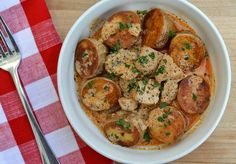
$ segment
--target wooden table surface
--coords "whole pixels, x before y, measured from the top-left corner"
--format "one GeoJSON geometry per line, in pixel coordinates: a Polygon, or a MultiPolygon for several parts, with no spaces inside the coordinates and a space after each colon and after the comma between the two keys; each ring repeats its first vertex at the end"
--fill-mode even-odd
{"type": "MultiPolygon", "coordinates": [[[[232,71],[232,78],[233,76],[231,93],[227,108],[222,120],[214,132],[206,142],[202,144],[199,148],[188,155],[174,162],[175,163],[236,163],[236,81],[234,77],[236,76],[236,0],[190,0],[191,4],[192,3],[202,10],[215,24],[218,28],[222,35],[226,43],[229,53],[231,61],[232,71]]],[[[59,34],[62,40],[64,39],[68,31],[77,18],[88,8],[96,2],[96,0],[46,0],[48,6],[54,23],[59,34]]]]}

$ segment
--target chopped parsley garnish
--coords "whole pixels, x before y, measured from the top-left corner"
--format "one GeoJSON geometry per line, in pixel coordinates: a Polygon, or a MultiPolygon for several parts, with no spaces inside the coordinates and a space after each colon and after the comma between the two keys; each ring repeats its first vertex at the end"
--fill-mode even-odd
{"type": "Polygon", "coordinates": [[[139,71],[134,67],[132,67],[131,71],[134,73],[138,73],[139,71]]]}
{"type": "Polygon", "coordinates": [[[126,122],[124,119],[120,119],[116,121],[116,124],[122,127],[126,130],[130,130],[131,126],[130,122],[126,122]]]}
{"type": "Polygon", "coordinates": [[[197,95],[193,93],[192,94],[192,98],[195,102],[197,99],[197,95]]]}
{"type": "Polygon", "coordinates": [[[105,91],[108,91],[110,87],[106,85],[104,88],[105,91]]]}
{"type": "Polygon", "coordinates": [[[125,63],[125,67],[129,68],[130,66],[130,64],[125,63]]]}
{"type": "Polygon", "coordinates": [[[147,128],[144,133],[143,138],[144,140],[145,138],[145,141],[149,143],[151,139],[150,133],[149,132],[149,128],[147,128]]]}
{"type": "Polygon", "coordinates": [[[188,60],[189,59],[189,55],[187,54],[184,55],[184,60],[188,60]]]}
{"type": "Polygon", "coordinates": [[[168,136],[172,133],[169,132],[166,132],[165,135],[168,136]]]}
{"type": "Polygon", "coordinates": [[[148,60],[147,56],[142,56],[138,58],[139,63],[142,65],[147,64],[148,60]]]}
{"type": "Polygon", "coordinates": [[[84,52],[82,55],[82,58],[84,58],[88,56],[88,53],[84,52]]]}
{"type": "Polygon", "coordinates": [[[176,32],[174,31],[169,31],[169,36],[170,38],[174,38],[176,34],[176,32]]]}
{"type": "Polygon", "coordinates": [[[146,79],[144,79],[143,82],[144,85],[147,85],[148,84],[148,80],[146,79]]]}
{"type": "Polygon", "coordinates": [[[136,80],[137,79],[132,79],[130,83],[128,85],[128,92],[129,92],[137,87],[136,80]]]}
{"type": "Polygon", "coordinates": [[[163,74],[165,71],[165,66],[163,65],[161,66],[159,66],[161,67],[157,70],[156,75],[163,74]]]}
{"type": "Polygon", "coordinates": [[[190,50],[192,49],[192,47],[190,43],[186,42],[183,43],[185,49],[190,50]]]}
{"type": "Polygon", "coordinates": [[[123,31],[126,27],[124,23],[120,22],[119,25],[120,30],[123,31]]]}
{"type": "Polygon", "coordinates": [[[155,53],[153,52],[148,55],[153,61],[155,58],[155,53]]]}
{"type": "Polygon", "coordinates": [[[137,10],[137,14],[141,16],[143,16],[147,14],[149,12],[146,10],[137,10]]]}
{"type": "Polygon", "coordinates": [[[165,102],[162,102],[160,105],[160,109],[164,108],[169,105],[165,102]]]}
{"type": "Polygon", "coordinates": [[[160,122],[164,122],[164,118],[161,116],[160,116],[156,119],[160,122]]]}
{"type": "Polygon", "coordinates": [[[120,40],[118,40],[116,44],[111,48],[110,49],[110,53],[117,53],[119,51],[120,47],[120,40]]]}
{"type": "Polygon", "coordinates": [[[116,76],[114,73],[108,73],[108,78],[112,80],[114,80],[116,76]]]}
{"type": "Polygon", "coordinates": [[[88,85],[88,89],[92,89],[94,82],[95,81],[92,81],[88,82],[87,87],[88,85]]]}
{"type": "Polygon", "coordinates": [[[122,30],[128,29],[132,27],[132,24],[130,23],[126,23],[120,22],[119,25],[120,31],[124,31],[122,30]]]}
{"type": "Polygon", "coordinates": [[[171,120],[168,119],[168,123],[167,121],[168,125],[171,125],[172,121],[171,123],[171,120]]]}
{"type": "Polygon", "coordinates": [[[167,61],[166,58],[165,60],[164,58],[163,61],[166,65],[167,61]]]}
{"type": "Polygon", "coordinates": [[[157,83],[159,82],[154,81],[153,87],[156,88],[158,87],[159,89],[161,86],[161,84],[157,83]]]}

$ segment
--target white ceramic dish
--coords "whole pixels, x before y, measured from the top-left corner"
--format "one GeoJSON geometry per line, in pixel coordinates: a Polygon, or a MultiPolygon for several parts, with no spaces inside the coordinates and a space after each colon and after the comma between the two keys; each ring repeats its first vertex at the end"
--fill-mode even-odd
{"type": "Polygon", "coordinates": [[[129,0],[102,0],[89,9],[78,19],[70,30],[63,44],[60,55],[58,66],[58,85],[61,101],[65,112],[72,126],[82,139],[95,150],[108,158],[124,163],[164,163],[172,161],[182,157],[195,149],[207,139],[216,127],[220,120],[225,110],[230,91],[231,79],[231,74],[230,63],[227,50],[224,42],[219,32],[210,20],[197,8],[185,0],[129,0]],[[212,99],[209,107],[207,116],[196,130],[185,138],[176,144],[167,148],[160,150],[136,150],[114,145],[109,142],[89,119],[81,108],[77,98],[74,80],[73,81],[74,65],[74,54],[75,48],[79,40],[89,35],[89,26],[93,20],[100,17],[105,18],[115,12],[121,10],[140,9],[138,10],[154,8],[155,7],[165,9],[179,16],[185,20],[194,28],[205,43],[211,57],[216,82],[215,95],[212,99]]]}

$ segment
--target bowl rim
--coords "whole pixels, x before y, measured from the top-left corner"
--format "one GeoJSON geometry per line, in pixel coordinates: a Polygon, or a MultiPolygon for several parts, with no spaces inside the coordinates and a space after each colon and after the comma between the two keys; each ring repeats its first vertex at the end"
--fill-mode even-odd
{"type": "MultiPolygon", "coordinates": [[[[198,142],[194,144],[189,148],[175,156],[170,159],[168,159],[164,162],[168,162],[173,161],[182,157],[191,152],[201,145],[202,143],[206,141],[215,129],[219,123],[226,109],[227,103],[229,98],[231,86],[231,70],[230,61],[227,49],[224,41],[220,33],[216,27],[208,17],[199,9],[195,6],[189,2],[184,0],[177,0],[179,1],[197,12],[201,17],[207,21],[208,25],[209,26],[213,29],[215,34],[221,45],[224,53],[223,54],[226,61],[226,67],[228,80],[226,85],[227,89],[225,93],[225,97],[222,105],[222,109],[218,115],[217,120],[215,120],[215,124],[209,129],[208,133],[203,136],[198,142]]],[[[84,136],[80,134],[74,126],[69,116],[69,114],[65,107],[66,102],[64,100],[61,82],[61,73],[60,69],[62,68],[63,62],[62,57],[66,47],[65,45],[68,44],[70,36],[71,36],[74,28],[81,22],[79,21],[83,19],[93,10],[94,10],[100,6],[106,5],[107,1],[108,2],[113,0],[100,0],[83,13],[76,21],[70,29],[63,43],[60,53],[57,70],[58,75],[57,76],[58,90],[63,109],[71,125],[76,132],[82,139],[84,141],[94,150],[99,153],[108,158],[119,162],[126,163],[132,163],[132,161],[128,161],[124,159],[119,159],[114,156],[112,156],[108,153],[107,153],[96,147],[84,136]]],[[[155,163],[158,161],[152,161],[154,162],[149,162],[151,163],[155,163]]]]}

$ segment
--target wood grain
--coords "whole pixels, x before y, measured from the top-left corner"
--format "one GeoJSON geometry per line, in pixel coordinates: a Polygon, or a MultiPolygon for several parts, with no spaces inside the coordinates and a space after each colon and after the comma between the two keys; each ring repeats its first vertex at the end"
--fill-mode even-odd
{"type": "MultiPolygon", "coordinates": [[[[227,109],[222,120],[214,132],[208,140],[203,144],[199,148],[188,155],[174,162],[175,163],[236,163],[236,81],[234,77],[236,77],[236,0],[190,0],[191,4],[192,3],[202,10],[215,24],[218,28],[222,35],[226,43],[229,53],[231,61],[232,71],[232,78],[233,76],[231,94],[227,109]]],[[[96,0],[46,0],[49,9],[57,30],[61,38],[64,39],[68,31],[77,18],[88,8],[96,2],[96,0]]]]}

